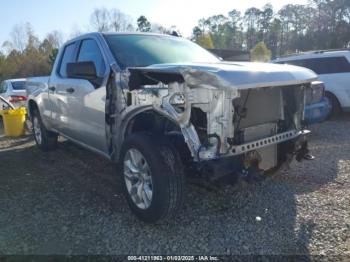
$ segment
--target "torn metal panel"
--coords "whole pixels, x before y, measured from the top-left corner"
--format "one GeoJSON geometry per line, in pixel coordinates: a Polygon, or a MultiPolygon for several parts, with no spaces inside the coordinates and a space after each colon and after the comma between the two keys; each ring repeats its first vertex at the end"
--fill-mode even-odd
{"type": "Polygon", "coordinates": [[[313,71],[300,67],[289,65],[278,65],[262,63],[225,62],[221,62],[213,63],[194,63],[172,64],[161,64],[140,68],[129,68],[131,75],[137,72],[142,72],[142,74],[156,73],[161,74],[175,74],[182,75],[184,79],[190,87],[209,87],[214,88],[243,90],[244,89],[266,87],[277,87],[309,83],[317,79],[317,75],[313,71]]]}
{"type": "MultiPolygon", "coordinates": [[[[276,67],[264,64],[224,63],[213,64],[188,64],[184,65],[170,64],[155,65],[141,68],[130,68],[127,72],[120,74],[119,84],[122,88],[116,92],[119,107],[117,113],[115,124],[122,131],[116,142],[112,142],[115,148],[120,148],[128,121],[139,112],[151,109],[169,119],[178,125],[194,161],[213,159],[225,156],[238,155],[233,149],[248,142],[239,138],[238,134],[245,128],[268,123],[275,126],[281,121],[285,123],[286,128],[280,127],[281,131],[300,130],[302,117],[304,87],[298,83],[308,83],[316,77],[311,71],[289,68],[289,70],[282,70],[280,66],[276,67]],[[206,127],[195,126],[191,121],[193,107],[199,109],[206,117],[206,127]],[[198,131],[205,129],[205,136],[199,136],[198,131]],[[247,89],[251,91],[251,96],[247,98],[247,89]],[[294,88],[289,86],[286,83],[293,84],[294,88]],[[240,123],[235,122],[238,116],[240,123]]],[[[269,143],[261,145],[261,148],[272,144],[269,143]]]]}

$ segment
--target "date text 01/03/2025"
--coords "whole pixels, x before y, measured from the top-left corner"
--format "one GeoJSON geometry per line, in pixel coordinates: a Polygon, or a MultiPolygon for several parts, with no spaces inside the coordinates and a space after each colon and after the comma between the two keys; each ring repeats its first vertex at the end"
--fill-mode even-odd
{"type": "Polygon", "coordinates": [[[129,256],[127,257],[128,261],[219,261],[220,259],[216,256],[205,256],[207,255],[199,256],[178,256],[174,255],[176,256],[129,256]]]}

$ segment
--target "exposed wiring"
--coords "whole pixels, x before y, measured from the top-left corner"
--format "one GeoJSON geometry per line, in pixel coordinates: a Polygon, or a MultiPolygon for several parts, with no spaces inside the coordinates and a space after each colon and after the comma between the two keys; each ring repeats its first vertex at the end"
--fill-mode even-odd
{"type": "Polygon", "coordinates": [[[287,113],[287,115],[290,121],[294,127],[294,129],[297,129],[295,122],[294,122],[292,114],[290,112],[288,107],[286,105],[285,110],[287,113]]]}
{"type": "MultiPolygon", "coordinates": [[[[117,82],[117,76],[119,73],[119,78],[121,77],[120,73],[120,69],[118,65],[114,62],[115,63],[110,64],[111,71],[109,79],[107,83],[107,87],[110,84],[112,88],[118,89],[117,82]],[[112,81],[111,82],[111,83],[108,82],[112,81]]],[[[122,93],[125,105],[126,106],[127,106],[127,100],[124,89],[122,86],[120,86],[122,93]]],[[[127,108],[125,106],[121,112],[118,113],[120,113],[127,108]]],[[[121,79],[118,80],[121,82],[121,79]]],[[[111,107],[111,104],[110,105],[111,107]]]]}
{"type": "Polygon", "coordinates": [[[162,82],[161,81],[148,75],[149,74],[145,73],[144,76],[150,80],[154,81],[156,83],[162,82]]]}
{"type": "MultiPolygon", "coordinates": [[[[242,110],[244,110],[246,106],[251,90],[252,89],[248,89],[248,92],[242,107],[242,110]]],[[[240,123],[242,118],[242,116],[241,112],[238,113],[239,119],[237,121],[237,125],[236,129],[239,130],[240,123]]]]}

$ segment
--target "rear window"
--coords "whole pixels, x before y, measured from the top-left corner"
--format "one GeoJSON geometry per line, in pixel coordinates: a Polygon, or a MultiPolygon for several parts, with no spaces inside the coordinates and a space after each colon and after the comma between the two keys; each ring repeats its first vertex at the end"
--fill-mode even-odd
{"type": "Polygon", "coordinates": [[[15,81],[11,82],[11,83],[13,90],[25,90],[25,81],[15,81]]]}
{"type": "Polygon", "coordinates": [[[319,75],[326,74],[345,73],[350,72],[350,65],[348,61],[345,57],[341,56],[337,57],[329,57],[319,58],[303,59],[290,61],[286,61],[283,63],[290,64],[300,66],[308,68],[312,70],[319,75]]]}

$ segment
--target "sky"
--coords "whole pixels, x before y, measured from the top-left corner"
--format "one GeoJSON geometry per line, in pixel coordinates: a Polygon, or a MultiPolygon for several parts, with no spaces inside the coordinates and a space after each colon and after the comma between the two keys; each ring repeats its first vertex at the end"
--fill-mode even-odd
{"type": "Polygon", "coordinates": [[[145,15],[149,21],[168,27],[175,25],[186,38],[191,35],[192,29],[197,23],[199,19],[218,14],[226,14],[233,9],[237,9],[243,12],[250,7],[262,8],[268,2],[272,4],[275,11],[287,4],[306,4],[307,0],[223,0],[158,0],[61,0],[54,1],[40,0],[2,0],[0,3],[1,23],[0,30],[0,47],[4,41],[9,39],[10,33],[14,25],[29,22],[40,39],[43,39],[47,33],[56,30],[61,31],[65,40],[69,39],[70,35],[77,31],[89,31],[89,24],[90,16],[94,9],[102,7],[111,8],[116,8],[132,17],[135,23],[137,18],[141,15],[145,15]]]}

